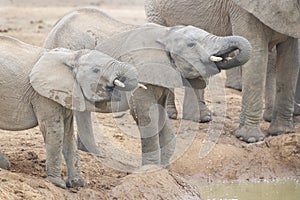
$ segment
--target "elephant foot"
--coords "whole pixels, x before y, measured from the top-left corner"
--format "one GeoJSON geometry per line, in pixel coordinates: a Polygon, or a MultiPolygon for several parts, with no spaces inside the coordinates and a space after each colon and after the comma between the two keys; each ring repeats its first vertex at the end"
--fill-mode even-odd
{"type": "Polygon", "coordinates": [[[272,136],[276,136],[287,133],[294,133],[295,131],[294,125],[292,120],[273,120],[268,130],[268,134],[272,136]]]}
{"type": "Polygon", "coordinates": [[[296,116],[300,115],[300,106],[299,105],[295,103],[294,106],[294,116],[296,116]]]}
{"type": "Polygon", "coordinates": [[[199,113],[193,114],[192,111],[188,110],[183,112],[183,119],[187,120],[191,120],[195,122],[202,123],[210,122],[212,120],[212,116],[211,112],[208,108],[204,102],[200,102],[199,105],[199,113]]]}
{"type": "Polygon", "coordinates": [[[199,122],[201,123],[205,123],[210,121],[212,120],[212,116],[211,112],[206,105],[206,104],[201,102],[199,105],[200,109],[200,118],[199,122]]]}
{"type": "Polygon", "coordinates": [[[72,188],[82,187],[86,184],[85,183],[84,179],[80,176],[75,176],[77,177],[68,178],[66,182],[66,186],[72,188]]]}
{"type": "Polygon", "coordinates": [[[177,119],[178,112],[177,111],[175,107],[173,106],[167,106],[167,113],[169,118],[172,119],[177,119]]]}
{"type": "Polygon", "coordinates": [[[264,121],[269,122],[273,121],[272,120],[272,109],[266,109],[264,112],[263,117],[264,121]]]}
{"type": "Polygon", "coordinates": [[[10,163],[7,157],[0,151],[0,168],[3,169],[9,169],[10,167],[10,163]]]}
{"type": "Polygon", "coordinates": [[[59,177],[47,176],[46,180],[47,180],[52,183],[56,186],[57,186],[64,189],[66,188],[66,184],[64,180],[59,177]]]}
{"type": "Polygon", "coordinates": [[[160,165],[161,167],[169,170],[170,168],[170,163],[169,159],[166,159],[162,158],[161,161],[160,165]]]}
{"type": "Polygon", "coordinates": [[[259,126],[258,125],[256,126],[242,125],[244,126],[240,126],[235,132],[235,136],[241,140],[246,142],[248,143],[252,143],[264,140],[265,136],[262,132],[259,126]]]}

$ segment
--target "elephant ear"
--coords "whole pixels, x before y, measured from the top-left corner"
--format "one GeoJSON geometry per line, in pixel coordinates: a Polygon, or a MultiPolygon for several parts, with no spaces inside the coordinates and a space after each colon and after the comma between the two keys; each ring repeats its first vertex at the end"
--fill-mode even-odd
{"type": "Polygon", "coordinates": [[[74,66],[74,62],[77,57],[78,51],[75,52],[64,49],[56,49],[44,53],[38,61],[34,66],[30,74],[30,82],[35,91],[36,91],[41,95],[50,99],[56,102],[69,109],[80,111],[84,111],[86,107],[85,106],[85,100],[80,87],[74,78],[71,66],[74,66]]]}
{"type": "Polygon", "coordinates": [[[239,6],[255,16],[261,21],[268,26],[280,33],[288,35],[296,38],[300,38],[300,0],[287,0],[283,1],[279,0],[239,0],[233,0],[233,2],[239,6]]]}

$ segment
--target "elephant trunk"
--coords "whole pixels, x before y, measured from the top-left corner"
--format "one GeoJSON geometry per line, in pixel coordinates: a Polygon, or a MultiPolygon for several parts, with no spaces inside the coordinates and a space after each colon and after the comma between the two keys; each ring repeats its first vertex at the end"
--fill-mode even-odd
{"type": "Polygon", "coordinates": [[[217,65],[220,69],[224,69],[224,70],[243,65],[244,64],[249,60],[251,55],[252,49],[251,45],[248,40],[242,37],[238,36],[229,36],[223,38],[225,44],[221,50],[216,54],[216,56],[224,58],[222,62],[218,62],[217,65]],[[230,57],[230,54],[234,54],[232,53],[237,54],[233,57],[230,57]]]}
{"type": "Polygon", "coordinates": [[[138,85],[138,73],[136,69],[133,65],[127,63],[121,62],[114,62],[113,64],[112,62],[113,68],[113,76],[111,77],[115,86],[118,90],[125,91],[129,91],[135,89],[138,85]]]}

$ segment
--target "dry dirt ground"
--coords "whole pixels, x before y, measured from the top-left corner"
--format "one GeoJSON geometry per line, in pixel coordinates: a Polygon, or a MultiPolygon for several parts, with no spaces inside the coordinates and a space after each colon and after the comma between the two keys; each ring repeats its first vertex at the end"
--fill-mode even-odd
{"type": "MultiPolygon", "coordinates": [[[[180,179],[177,173],[193,184],[204,182],[213,182],[231,180],[273,179],[300,178],[300,118],[295,118],[296,133],[269,138],[262,142],[254,144],[247,144],[240,141],[233,136],[233,130],[238,127],[241,98],[241,93],[224,87],[224,73],[211,81],[211,85],[207,91],[207,102],[213,113],[214,121],[208,124],[201,124],[180,119],[181,113],[178,120],[173,120],[177,138],[177,149],[171,167],[171,176],[166,170],[154,170],[150,176],[134,176],[134,172],[140,168],[140,145],[137,129],[128,112],[113,114],[94,114],[95,134],[102,154],[99,158],[84,152],[80,152],[82,163],[82,173],[87,183],[86,188],[62,190],[45,181],[45,150],[42,136],[38,128],[18,132],[0,131],[0,146],[11,162],[11,170],[0,170],[0,199],[106,199],[110,193],[112,198],[126,198],[126,193],[137,194],[127,198],[148,199],[149,191],[138,191],[137,186],[148,184],[158,188],[151,193],[159,192],[167,194],[171,191],[177,191],[189,186],[180,179]],[[163,184],[169,179],[169,187],[160,190],[157,184],[163,184]],[[130,180],[133,184],[129,187],[121,184],[130,180]]],[[[62,1],[54,0],[50,1],[26,0],[0,0],[0,34],[10,35],[30,44],[42,45],[44,38],[58,18],[64,14],[78,7],[93,6],[101,9],[117,19],[134,24],[140,24],[146,22],[142,0],[108,0],[62,1]]],[[[182,89],[176,89],[178,108],[182,101],[182,89]]],[[[265,134],[269,124],[262,121],[262,128],[265,134]]],[[[66,168],[62,173],[66,176],[66,168]]],[[[193,187],[190,191],[194,191],[193,187]]]]}

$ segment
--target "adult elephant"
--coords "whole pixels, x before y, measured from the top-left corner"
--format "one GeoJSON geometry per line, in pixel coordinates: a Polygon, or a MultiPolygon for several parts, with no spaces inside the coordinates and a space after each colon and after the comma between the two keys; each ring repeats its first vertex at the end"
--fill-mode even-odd
{"type": "Polygon", "coordinates": [[[260,123],[263,107],[263,94],[266,76],[268,57],[268,51],[275,46],[277,51],[276,72],[276,93],[272,121],[268,130],[269,135],[277,135],[295,131],[293,126],[294,94],[298,71],[299,67],[298,62],[298,44],[296,38],[300,38],[300,9],[299,1],[295,0],[283,1],[265,0],[261,1],[255,0],[251,1],[239,0],[213,0],[209,1],[199,0],[145,0],[145,7],[147,16],[149,21],[170,26],[178,24],[190,24],[218,35],[240,35],[248,39],[253,47],[253,53],[251,58],[242,69],[243,70],[242,85],[243,94],[242,101],[242,109],[240,117],[240,124],[238,128],[235,132],[236,137],[247,142],[255,142],[263,140],[265,136],[260,129],[260,123]]]}

